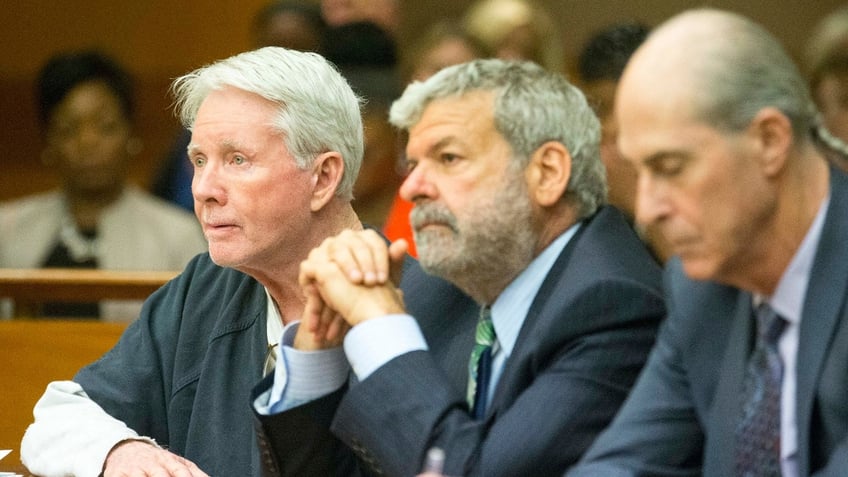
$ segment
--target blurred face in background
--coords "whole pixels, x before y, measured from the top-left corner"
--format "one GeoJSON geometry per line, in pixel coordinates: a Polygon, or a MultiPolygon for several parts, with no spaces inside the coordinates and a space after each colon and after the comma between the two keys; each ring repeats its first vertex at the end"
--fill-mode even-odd
{"type": "Polygon", "coordinates": [[[848,70],[844,71],[836,71],[825,74],[821,79],[813,92],[827,128],[832,134],[843,141],[848,142],[848,70]]]}
{"type": "Polygon", "coordinates": [[[267,46],[278,46],[301,51],[318,51],[321,45],[322,33],[304,14],[294,11],[280,11],[269,18],[263,24],[259,25],[254,33],[254,44],[256,48],[267,46]]]}
{"type": "Polygon", "coordinates": [[[422,81],[428,78],[443,68],[457,64],[464,63],[475,59],[479,56],[475,48],[464,39],[458,36],[447,36],[428,50],[424,52],[412,74],[411,80],[416,81],[422,81]]]}
{"type": "Polygon", "coordinates": [[[43,157],[45,164],[57,171],[61,177],[65,188],[70,194],[85,195],[113,193],[123,188],[127,173],[134,142],[130,120],[126,116],[117,97],[105,83],[95,80],[81,83],[70,91],[51,113],[48,121],[46,134],[47,144],[43,157]]]}
{"type": "Polygon", "coordinates": [[[363,115],[364,135],[365,141],[364,156],[354,189],[354,196],[358,199],[367,199],[374,194],[378,195],[388,187],[393,195],[401,181],[397,165],[399,153],[399,145],[393,128],[386,118],[386,113],[381,109],[365,111],[363,115]]]}
{"type": "Polygon", "coordinates": [[[400,23],[399,0],[322,0],[320,5],[322,15],[329,26],[337,26],[360,21],[369,21],[376,24],[391,34],[396,34],[400,23]]]}
{"type": "Polygon", "coordinates": [[[614,80],[598,80],[586,83],[582,87],[601,123],[602,128],[601,149],[601,158],[607,172],[608,196],[608,201],[628,216],[632,222],[635,214],[635,208],[637,181],[637,173],[635,167],[621,156],[617,145],[618,125],[614,112],[615,96],[617,84],[614,80]]]}

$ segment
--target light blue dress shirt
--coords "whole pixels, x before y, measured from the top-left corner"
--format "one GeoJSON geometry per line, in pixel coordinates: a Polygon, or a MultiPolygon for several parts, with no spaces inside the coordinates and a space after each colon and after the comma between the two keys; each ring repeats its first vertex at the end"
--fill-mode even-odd
{"type": "Polygon", "coordinates": [[[823,202],[801,244],[780,279],[772,297],[754,296],[754,305],[765,300],[787,323],[778,343],[778,348],[784,368],[781,390],[781,469],[783,477],[798,477],[797,453],[798,449],[796,413],[795,414],[797,371],[796,365],[799,342],[800,323],[812,266],[821,236],[825,217],[829,206],[829,195],[823,202]]]}

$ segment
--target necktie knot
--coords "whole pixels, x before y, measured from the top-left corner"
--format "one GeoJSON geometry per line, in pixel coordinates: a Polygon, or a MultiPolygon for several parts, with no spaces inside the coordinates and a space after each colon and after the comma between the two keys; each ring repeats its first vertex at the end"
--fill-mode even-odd
{"type": "Polygon", "coordinates": [[[495,338],[495,333],[493,323],[491,317],[491,312],[490,307],[486,306],[481,309],[480,316],[477,324],[475,336],[475,345],[486,346],[490,347],[494,344],[495,338]]]}
{"type": "Polygon", "coordinates": [[[496,340],[495,332],[491,316],[491,309],[488,305],[481,307],[480,314],[475,333],[475,342],[469,362],[469,376],[467,392],[467,399],[469,406],[475,418],[481,418],[486,406],[486,399],[491,371],[492,348],[496,340]]]}
{"type": "Polygon", "coordinates": [[[265,358],[263,366],[263,377],[268,375],[273,371],[276,364],[276,348],[278,345],[278,343],[268,343],[266,350],[265,358]]]}
{"type": "Polygon", "coordinates": [[[759,339],[769,346],[776,346],[777,343],[786,325],[786,320],[776,313],[771,306],[764,302],[757,308],[756,315],[758,335],[759,339]]]}

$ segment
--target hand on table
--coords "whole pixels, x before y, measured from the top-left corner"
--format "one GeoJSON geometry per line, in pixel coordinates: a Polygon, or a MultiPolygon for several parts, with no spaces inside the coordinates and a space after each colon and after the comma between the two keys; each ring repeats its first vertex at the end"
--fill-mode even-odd
{"type": "Polygon", "coordinates": [[[127,440],[116,445],[110,452],[107,457],[102,475],[108,477],[210,477],[201,470],[191,461],[145,441],[137,440],[127,440]]]}

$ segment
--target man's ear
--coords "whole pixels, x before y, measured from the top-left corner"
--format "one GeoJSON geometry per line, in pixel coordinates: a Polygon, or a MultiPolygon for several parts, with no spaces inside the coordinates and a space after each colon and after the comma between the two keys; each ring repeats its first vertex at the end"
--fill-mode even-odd
{"type": "Polygon", "coordinates": [[[528,189],[532,199],[539,205],[545,207],[551,206],[557,203],[565,193],[571,172],[571,157],[569,152],[562,143],[555,141],[549,141],[537,148],[531,156],[525,175],[528,185],[528,189]]]}
{"type": "Polygon", "coordinates": [[[332,200],[336,193],[342,178],[344,171],[344,162],[340,153],[335,151],[330,151],[318,155],[313,163],[311,210],[315,212],[319,210],[332,200]]]}
{"type": "Polygon", "coordinates": [[[749,125],[747,131],[748,137],[752,139],[752,143],[764,173],[768,176],[773,176],[783,169],[794,142],[793,132],[791,122],[788,117],[775,107],[766,107],[759,111],[749,125]]]}

